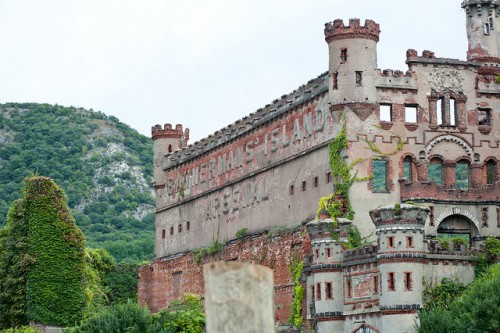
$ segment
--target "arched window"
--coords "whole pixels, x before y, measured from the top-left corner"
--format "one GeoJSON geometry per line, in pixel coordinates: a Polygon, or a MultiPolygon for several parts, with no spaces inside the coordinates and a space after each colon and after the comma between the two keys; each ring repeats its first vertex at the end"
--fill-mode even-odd
{"type": "MultiPolygon", "coordinates": [[[[460,93],[455,98],[455,94],[451,92],[446,92],[435,100],[435,121],[436,125],[441,126],[459,126],[458,108],[457,97],[461,102],[461,97],[460,93]]],[[[436,98],[437,93],[434,93],[436,98]]]]}
{"type": "Polygon", "coordinates": [[[456,102],[454,98],[450,98],[450,126],[456,126],[458,123],[458,116],[456,106],[456,102]]]}
{"type": "Polygon", "coordinates": [[[469,162],[466,160],[461,160],[457,162],[456,167],[455,173],[456,177],[456,187],[457,189],[466,190],[469,188],[469,162]]]}
{"type": "Polygon", "coordinates": [[[495,160],[491,159],[486,162],[486,182],[488,185],[492,185],[495,183],[497,176],[497,164],[495,160]]]}
{"type": "Polygon", "coordinates": [[[406,156],[403,161],[403,175],[408,181],[412,181],[413,177],[412,176],[412,168],[413,160],[411,156],[406,156]]]}
{"type": "Polygon", "coordinates": [[[436,105],[436,121],[437,125],[442,125],[443,123],[443,119],[444,101],[444,97],[442,97],[438,99],[436,105]]]}
{"type": "Polygon", "coordinates": [[[435,183],[439,185],[442,185],[443,181],[442,180],[442,160],[438,158],[434,158],[432,159],[431,159],[428,165],[428,180],[435,183]]]}

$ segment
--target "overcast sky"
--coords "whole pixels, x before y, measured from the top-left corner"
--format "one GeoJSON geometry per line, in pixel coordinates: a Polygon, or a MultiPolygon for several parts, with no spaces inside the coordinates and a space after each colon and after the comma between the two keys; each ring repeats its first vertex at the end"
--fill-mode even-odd
{"type": "Polygon", "coordinates": [[[464,11],[460,7],[460,0],[217,0],[0,0],[0,102],[33,102],[92,108],[116,117],[145,135],[150,136],[152,125],[165,123],[182,124],[192,130],[190,144],[252,112],[300,86],[328,69],[327,45],[323,35],[324,23],[340,18],[347,22],[348,18],[372,19],[381,25],[381,33],[378,48],[378,68],[407,70],[404,53],[411,47],[420,53],[425,49],[434,51],[437,57],[465,59],[467,46],[464,11]]]}

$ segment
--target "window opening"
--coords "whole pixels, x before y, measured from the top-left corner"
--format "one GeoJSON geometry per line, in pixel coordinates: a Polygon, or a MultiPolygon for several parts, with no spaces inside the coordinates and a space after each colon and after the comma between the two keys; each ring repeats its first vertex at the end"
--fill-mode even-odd
{"type": "Polygon", "coordinates": [[[289,195],[294,195],[294,185],[292,185],[294,184],[290,185],[289,190],[289,195]]]}
{"type": "Polygon", "coordinates": [[[186,222],[186,230],[189,231],[190,229],[190,222],[188,222],[190,221],[186,222]]]}
{"type": "Polygon", "coordinates": [[[321,283],[317,283],[316,288],[316,298],[317,300],[321,300],[321,283]]]}
{"type": "Polygon", "coordinates": [[[405,290],[407,291],[411,291],[412,289],[412,273],[410,272],[405,272],[405,282],[404,280],[405,286],[405,290]]]}
{"type": "Polygon", "coordinates": [[[337,90],[338,88],[338,74],[339,73],[336,72],[332,73],[332,88],[333,90],[337,90]]]}
{"type": "Polygon", "coordinates": [[[381,104],[380,107],[380,121],[383,121],[392,122],[392,105],[388,104],[381,104]]]}
{"type": "Polygon", "coordinates": [[[378,292],[378,277],[379,276],[375,275],[373,277],[373,288],[374,294],[377,294],[378,292]]]}
{"type": "Polygon", "coordinates": [[[162,238],[165,238],[166,237],[166,233],[165,229],[162,229],[162,238]]]}
{"type": "Polygon", "coordinates": [[[302,190],[303,192],[306,191],[306,181],[302,181],[302,190]]]}
{"type": "Polygon", "coordinates": [[[326,255],[327,257],[331,257],[331,248],[327,248],[326,251],[326,255]]]}
{"type": "Polygon", "coordinates": [[[415,106],[405,106],[405,122],[410,123],[416,123],[417,121],[417,107],[415,106]]]}
{"type": "Polygon", "coordinates": [[[350,298],[352,297],[352,283],[350,277],[347,277],[347,297],[350,298]]]}
{"type": "Polygon", "coordinates": [[[390,248],[394,248],[395,246],[394,238],[393,236],[389,236],[388,238],[387,236],[387,247],[390,248]]]}
{"type": "Polygon", "coordinates": [[[362,71],[355,71],[355,77],[356,83],[357,85],[361,85],[362,83],[362,71]]]}
{"type": "Polygon", "coordinates": [[[459,161],[456,165],[456,187],[457,189],[466,190],[469,188],[469,163],[466,161],[459,161]]]}
{"type": "Polygon", "coordinates": [[[313,284],[311,287],[311,301],[314,301],[315,299],[315,288],[313,284]]]}
{"type": "Polygon", "coordinates": [[[395,279],[394,272],[390,272],[389,274],[388,272],[388,290],[391,291],[395,291],[395,279]]]}
{"type": "Polygon", "coordinates": [[[412,159],[410,156],[406,156],[403,162],[403,177],[410,181],[412,180],[412,159]]]}
{"type": "Polygon", "coordinates": [[[478,109],[477,114],[478,112],[478,125],[486,125],[491,126],[491,110],[489,109],[478,109]]]}
{"type": "Polygon", "coordinates": [[[325,293],[326,299],[333,299],[332,284],[331,282],[326,282],[325,285],[325,293]]]}
{"type": "Polygon", "coordinates": [[[457,115],[456,104],[455,99],[451,98],[450,101],[450,125],[455,127],[458,122],[457,119],[457,115]]]}
{"type": "Polygon", "coordinates": [[[444,101],[444,97],[441,97],[436,103],[436,121],[437,125],[442,125],[443,123],[443,119],[444,101]]]}
{"type": "Polygon", "coordinates": [[[174,233],[174,228],[172,225],[170,228],[170,235],[172,236],[174,233]]]}
{"type": "Polygon", "coordinates": [[[347,62],[347,49],[341,49],[341,53],[340,57],[341,59],[341,63],[347,62]]]}
{"type": "Polygon", "coordinates": [[[489,26],[490,30],[494,30],[494,22],[492,17],[491,16],[488,18],[489,24],[489,26]]]}
{"type": "Polygon", "coordinates": [[[182,231],[182,224],[179,224],[178,227],[178,232],[181,233],[182,231]]]}
{"type": "Polygon", "coordinates": [[[439,185],[442,185],[442,161],[438,159],[432,159],[428,165],[428,179],[430,182],[434,182],[439,185]]]}
{"type": "Polygon", "coordinates": [[[332,178],[331,171],[328,171],[326,174],[326,183],[330,183],[332,182],[332,178]]]}
{"type": "Polygon", "coordinates": [[[407,247],[409,248],[413,248],[414,246],[414,241],[412,236],[407,236],[406,239],[407,247]]]}
{"type": "Polygon", "coordinates": [[[486,23],[484,23],[483,27],[483,31],[485,35],[489,35],[490,33],[490,25],[487,21],[486,23]]]}
{"type": "Polygon", "coordinates": [[[495,161],[493,160],[488,160],[486,163],[486,181],[488,185],[493,185],[495,182],[496,178],[496,174],[497,166],[495,161]]]}
{"type": "Polygon", "coordinates": [[[319,251],[317,248],[315,251],[315,258],[318,259],[319,257],[319,251]]]}
{"type": "Polygon", "coordinates": [[[318,187],[319,183],[319,180],[317,176],[314,177],[314,181],[313,183],[315,188],[318,187]]]}
{"type": "Polygon", "coordinates": [[[372,191],[375,192],[383,192],[387,191],[387,161],[385,160],[373,160],[372,163],[372,172],[373,176],[372,181],[372,191]]]}

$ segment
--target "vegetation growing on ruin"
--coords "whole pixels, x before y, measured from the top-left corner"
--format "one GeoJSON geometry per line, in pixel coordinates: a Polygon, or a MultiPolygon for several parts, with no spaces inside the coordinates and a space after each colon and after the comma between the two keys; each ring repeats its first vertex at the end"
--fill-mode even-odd
{"type": "Polygon", "coordinates": [[[389,131],[397,137],[396,147],[392,151],[384,152],[372,142],[365,140],[369,149],[377,155],[365,158],[359,158],[354,160],[348,164],[342,156],[342,152],[348,147],[346,117],[345,112],[342,116],[342,125],[338,134],[333,138],[329,144],[329,163],[334,184],[334,192],[328,196],[320,198],[317,214],[317,218],[322,213],[328,213],[334,222],[335,227],[337,227],[337,218],[341,217],[345,217],[351,220],[355,217],[352,209],[349,197],[349,190],[354,182],[367,181],[371,178],[371,175],[367,177],[357,177],[357,172],[352,173],[352,171],[357,164],[365,161],[393,155],[402,150],[404,143],[403,139],[394,133],[389,131]]]}
{"type": "Polygon", "coordinates": [[[299,329],[302,325],[303,321],[302,312],[302,305],[304,297],[304,290],[300,281],[304,265],[304,261],[292,258],[290,265],[290,269],[292,280],[293,289],[292,302],[290,311],[291,311],[289,322],[299,329]]]}
{"type": "Polygon", "coordinates": [[[224,250],[225,243],[217,240],[215,240],[211,245],[201,248],[194,250],[194,260],[196,264],[200,264],[203,257],[210,256],[214,255],[224,250]]]}

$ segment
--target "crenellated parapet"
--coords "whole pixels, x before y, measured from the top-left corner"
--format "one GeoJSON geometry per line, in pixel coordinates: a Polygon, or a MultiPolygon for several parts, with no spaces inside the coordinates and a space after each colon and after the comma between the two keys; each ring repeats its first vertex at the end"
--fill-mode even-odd
{"type": "Polygon", "coordinates": [[[177,124],[174,129],[171,124],[168,123],[163,126],[163,129],[161,125],[156,125],[152,127],[152,139],[154,140],[162,138],[174,138],[179,139],[183,138],[183,141],[187,142],[189,138],[189,128],[183,131],[183,127],[181,124],[177,124]]]}
{"type": "Polygon", "coordinates": [[[364,26],[360,25],[360,20],[355,18],[349,20],[349,25],[345,27],[343,20],[339,19],[333,21],[325,24],[324,35],[325,33],[325,40],[329,43],[332,41],[341,39],[360,38],[369,39],[378,42],[379,38],[380,31],[380,27],[377,23],[372,20],[366,20],[364,26]]]}

